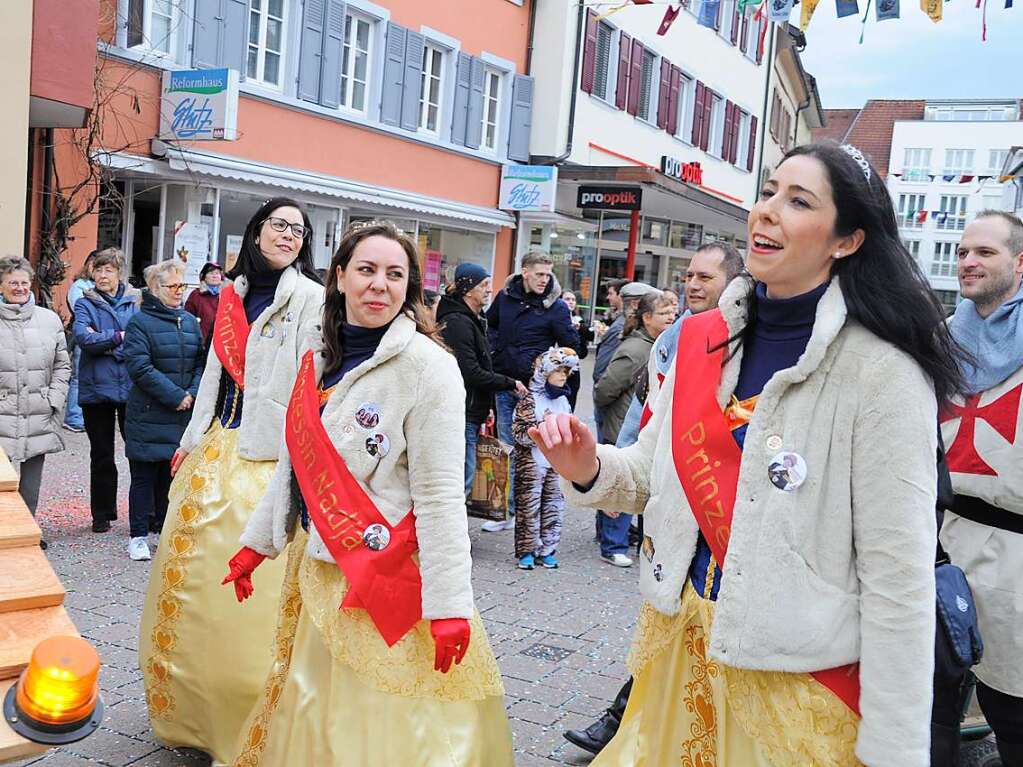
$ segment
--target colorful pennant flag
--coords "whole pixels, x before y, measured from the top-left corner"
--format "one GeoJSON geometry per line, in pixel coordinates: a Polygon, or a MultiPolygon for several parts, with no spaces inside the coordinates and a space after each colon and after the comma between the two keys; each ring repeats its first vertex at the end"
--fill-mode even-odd
{"type": "Polygon", "coordinates": [[[1013,0],[1005,0],[1005,9],[1009,9],[1013,7],[1013,0]]]}
{"type": "Polygon", "coordinates": [[[657,31],[657,35],[662,36],[666,35],[673,23],[680,13],[682,8],[681,4],[677,9],[669,5],[666,9],[664,16],[657,31]]]}
{"type": "Polygon", "coordinates": [[[960,183],[968,183],[972,182],[975,177],[974,175],[962,175],[959,180],[960,183]]]}
{"type": "Polygon", "coordinates": [[[879,21],[894,19],[898,19],[900,11],[899,0],[878,0],[876,8],[876,20],[879,21]]]}
{"type": "Polygon", "coordinates": [[[770,0],[769,5],[768,17],[770,21],[777,23],[782,23],[787,24],[791,14],[794,0],[770,0]]]}
{"type": "Polygon", "coordinates": [[[917,223],[923,223],[926,221],[928,214],[928,210],[921,210],[917,212],[916,219],[917,223]]]}
{"type": "Polygon", "coordinates": [[[715,28],[717,23],[718,9],[720,4],[720,0],[701,0],[698,12],[697,19],[698,24],[713,29],[715,28]]]}
{"type": "MultiPolygon", "coordinates": [[[[857,0],[836,0],[837,17],[841,18],[853,15],[858,15],[859,12],[857,0]]],[[[921,0],[921,2],[925,2],[927,0],[921,0]]],[[[937,0],[935,1],[939,2],[942,0],[937,0]]]]}
{"type": "Polygon", "coordinates": [[[920,7],[931,19],[935,23],[940,22],[942,18],[943,8],[943,0],[920,0],[920,7]]]}
{"type": "Polygon", "coordinates": [[[805,32],[820,0],[801,0],[800,29],[801,31],[805,32]]]}

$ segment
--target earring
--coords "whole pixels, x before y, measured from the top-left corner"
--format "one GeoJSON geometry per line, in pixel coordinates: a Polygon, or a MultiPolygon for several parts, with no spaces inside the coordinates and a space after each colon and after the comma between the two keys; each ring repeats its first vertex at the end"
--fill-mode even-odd
{"type": "Polygon", "coordinates": [[[841,259],[842,258],[842,254],[841,251],[837,251],[839,252],[836,252],[834,257],[837,259],[841,259]]]}

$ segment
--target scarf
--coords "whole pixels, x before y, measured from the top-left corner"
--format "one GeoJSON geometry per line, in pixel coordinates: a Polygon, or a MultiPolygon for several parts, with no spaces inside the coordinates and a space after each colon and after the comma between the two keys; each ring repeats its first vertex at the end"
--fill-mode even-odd
{"type": "Polygon", "coordinates": [[[210,294],[214,296],[218,296],[221,289],[221,285],[212,285],[204,284],[205,290],[210,294]]]}
{"type": "Polygon", "coordinates": [[[547,381],[544,385],[544,390],[547,397],[553,401],[563,396],[567,398],[571,392],[570,388],[567,386],[556,386],[547,381]]]}
{"type": "Polygon", "coordinates": [[[963,363],[963,374],[972,393],[977,393],[989,389],[1002,382],[1023,366],[1023,284],[1017,293],[985,319],[980,316],[973,301],[966,298],[960,302],[950,322],[950,330],[953,337],[978,363],[976,367],[968,363],[963,363]]]}

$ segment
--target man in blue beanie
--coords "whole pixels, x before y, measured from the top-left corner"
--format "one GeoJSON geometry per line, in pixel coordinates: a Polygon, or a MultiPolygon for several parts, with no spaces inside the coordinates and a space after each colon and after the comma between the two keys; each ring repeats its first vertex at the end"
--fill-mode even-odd
{"type": "Polygon", "coordinates": [[[457,266],[453,281],[440,301],[437,311],[437,318],[443,338],[454,354],[462,374],[466,392],[466,419],[465,494],[470,495],[475,469],[476,445],[481,426],[493,407],[495,391],[514,391],[520,395],[526,392],[524,384],[509,376],[494,372],[490,351],[486,335],[487,328],[482,309],[491,300],[491,276],[485,268],[475,263],[462,263],[457,266]]]}

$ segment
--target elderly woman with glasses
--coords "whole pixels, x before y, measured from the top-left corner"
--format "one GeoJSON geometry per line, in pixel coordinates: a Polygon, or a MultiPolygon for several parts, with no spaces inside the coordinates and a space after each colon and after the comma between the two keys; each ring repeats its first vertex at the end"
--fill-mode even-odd
{"type": "Polygon", "coordinates": [[[131,560],[150,560],[147,537],[150,532],[160,533],[166,515],[170,482],[170,462],[189,420],[205,362],[203,342],[197,318],[182,309],[183,284],[183,265],[177,261],[166,261],[148,267],[144,274],[148,290],[143,295],[141,310],[129,322],[125,333],[124,348],[127,367],[133,384],[126,405],[126,452],[131,471],[129,498],[130,535],[128,553],[131,560]]]}
{"type": "Polygon", "coordinates": [[[64,450],[60,427],[71,370],[62,323],[54,312],[35,305],[31,291],[33,271],[28,262],[20,257],[0,258],[0,446],[12,462],[19,467],[19,492],[34,517],[36,512],[45,454],[64,450]]]}
{"type": "Polygon", "coordinates": [[[237,262],[227,275],[234,281],[221,287],[209,352],[188,425],[171,462],[172,481],[166,522],[154,562],[141,622],[139,648],[151,723],[158,738],[167,745],[197,748],[209,753],[217,763],[231,762],[236,737],[259,692],[272,658],[272,641],[284,572],[283,561],[260,569],[258,595],[243,610],[229,589],[220,587],[223,563],[231,557],[252,510],[264,493],[275,468],[282,441],[286,408],[299,366],[299,327],[319,323],[324,292],[313,267],[311,221],[298,201],[276,197],[262,205],[248,223],[237,262]]]}

